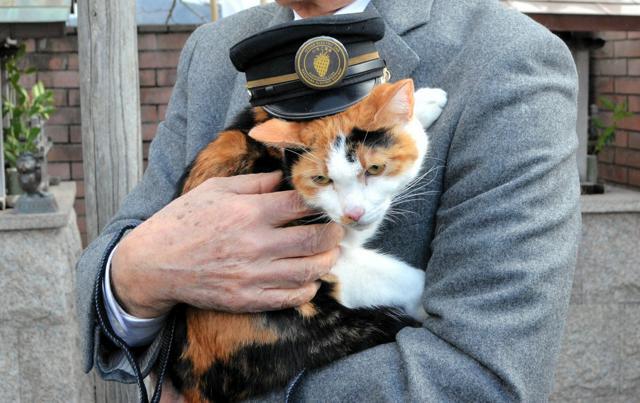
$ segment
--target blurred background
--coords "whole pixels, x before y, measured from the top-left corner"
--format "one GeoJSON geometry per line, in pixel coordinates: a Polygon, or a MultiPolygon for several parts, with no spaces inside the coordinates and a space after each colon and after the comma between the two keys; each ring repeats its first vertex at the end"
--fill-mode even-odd
{"type": "MultiPolygon", "coordinates": [[[[270,1],[224,0],[85,0],[0,0],[0,91],[2,95],[3,134],[0,138],[0,402],[117,402],[136,401],[135,389],[103,382],[82,372],[73,298],[74,266],[79,253],[113,215],[124,195],[134,186],[146,164],[149,145],[165,115],[174,82],[180,52],[191,33],[199,26],[270,1]],[[104,84],[116,81],[123,93],[109,94],[104,84]]],[[[583,235],[568,321],[552,402],[640,402],[640,2],[635,0],[589,0],[519,1],[503,0],[504,6],[526,14],[558,35],[571,49],[579,74],[577,134],[580,142],[577,162],[582,184],[583,235]]]]}

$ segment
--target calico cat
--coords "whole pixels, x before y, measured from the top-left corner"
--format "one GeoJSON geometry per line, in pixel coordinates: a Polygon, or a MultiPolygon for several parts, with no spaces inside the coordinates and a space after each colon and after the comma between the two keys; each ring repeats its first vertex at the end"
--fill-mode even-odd
{"type": "Polygon", "coordinates": [[[200,152],[185,175],[182,193],[186,193],[209,178],[283,170],[287,179],[285,186],[299,192],[308,205],[323,212],[329,219],[344,226],[346,233],[340,257],[331,274],[323,278],[316,296],[312,301],[297,308],[253,314],[233,314],[185,307],[179,312],[168,372],[174,386],[190,402],[222,402],[243,400],[284,386],[302,370],[320,367],[347,355],[394,340],[396,333],[406,326],[418,326],[426,315],[422,307],[424,273],[393,257],[366,249],[362,245],[375,234],[393,200],[418,176],[428,147],[426,130],[439,116],[446,102],[446,93],[442,90],[424,88],[415,93],[412,80],[404,80],[394,84],[380,84],[363,100],[341,113],[323,118],[300,122],[285,121],[273,118],[262,108],[247,109],[236,121],[200,152]]]}

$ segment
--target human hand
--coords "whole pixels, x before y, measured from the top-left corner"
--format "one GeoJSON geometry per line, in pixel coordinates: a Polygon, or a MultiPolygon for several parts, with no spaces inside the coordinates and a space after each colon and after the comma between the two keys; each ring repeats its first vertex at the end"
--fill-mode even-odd
{"type": "Polygon", "coordinates": [[[294,191],[273,193],[281,179],[281,173],[271,173],[211,179],[169,204],[132,231],[120,243],[112,259],[111,280],[115,296],[129,314],[143,318],[156,317],[168,312],[176,303],[186,303],[200,308],[234,312],[251,312],[281,309],[300,305],[313,299],[318,287],[317,280],[330,271],[338,256],[338,245],[344,234],[342,228],[334,223],[281,228],[285,223],[313,214],[294,191]]]}

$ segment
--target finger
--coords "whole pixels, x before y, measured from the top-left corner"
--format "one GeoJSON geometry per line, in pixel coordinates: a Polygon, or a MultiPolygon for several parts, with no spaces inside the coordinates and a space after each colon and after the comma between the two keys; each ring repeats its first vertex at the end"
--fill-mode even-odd
{"type": "Polygon", "coordinates": [[[301,196],[295,191],[278,192],[259,195],[260,200],[259,203],[263,207],[264,217],[269,224],[276,226],[284,225],[294,220],[314,214],[314,210],[308,207],[304,202],[301,196]]]}
{"type": "Polygon", "coordinates": [[[314,256],[299,258],[280,259],[271,263],[255,274],[254,281],[258,284],[265,288],[286,289],[295,289],[318,280],[329,273],[331,269],[335,264],[339,256],[339,248],[335,248],[325,252],[314,256]]]}
{"type": "Polygon", "coordinates": [[[320,286],[319,282],[313,282],[296,289],[264,289],[260,296],[260,301],[256,303],[254,311],[265,311],[278,310],[295,307],[299,306],[312,300],[316,294],[320,286]]]}
{"type": "Polygon", "coordinates": [[[333,223],[329,224],[319,224],[289,227],[276,229],[272,231],[273,235],[267,247],[267,253],[275,259],[302,257],[316,255],[331,250],[337,246],[344,236],[344,231],[338,224],[333,223]]]}
{"type": "Polygon", "coordinates": [[[282,179],[282,171],[276,171],[276,172],[256,174],[242,175],[226,178],[222,182],[224,189],[239,194],[259,194],[270,193],[276,191],[282,179]]]}

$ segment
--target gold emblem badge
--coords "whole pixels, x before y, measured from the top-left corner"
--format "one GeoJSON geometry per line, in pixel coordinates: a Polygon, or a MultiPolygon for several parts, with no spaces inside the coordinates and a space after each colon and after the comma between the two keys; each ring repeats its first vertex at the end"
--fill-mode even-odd
{"type": "Polygon", "coordinates": [[[333,38],[325,36],[320,36],[309,40],[302,45],[297,52],[295,60],[296,73],[304,84],[315,89],[328,89],[334,87],[342,81],[347,72],[349,61],[349,57],[346,49],[342,43],[333,38]]]}

